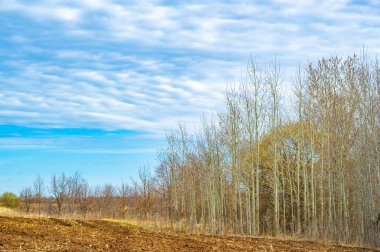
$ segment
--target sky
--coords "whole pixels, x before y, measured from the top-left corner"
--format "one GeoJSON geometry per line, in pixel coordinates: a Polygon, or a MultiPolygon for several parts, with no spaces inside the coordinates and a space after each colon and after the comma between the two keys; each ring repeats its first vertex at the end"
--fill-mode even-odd
{"type": "MultiPolygon", "coordinates": [[[[211,113],[223,105],[223,93],[227,84],[236,82],[243,75],[250,55],[258,62],[266,63],[276,58],[282,66],[286,75],[293,72],[300,65],[334,55],[344,56],[360,53],[363,48],[371,55],[378,55],[380,51],[380,1],[317,0],[265,0],[186,1],[58,0],[0,0],[0,192],[11,191],[18,193],[23,187],[31,185],[36,175],[41,175],[47,183],[52,175],[64,172],[69,175],[78,170],[92,185],[107,183],[117,184],[137,177],[139,167],[149,166],[152,171],[157,163],[157,151],[165,146],[165,136],[180,121],[189,125],[190,130],[196,130],[201,113],[211,113]]],[[[291,92],[285,84],[283,90],[291,92]]]]}

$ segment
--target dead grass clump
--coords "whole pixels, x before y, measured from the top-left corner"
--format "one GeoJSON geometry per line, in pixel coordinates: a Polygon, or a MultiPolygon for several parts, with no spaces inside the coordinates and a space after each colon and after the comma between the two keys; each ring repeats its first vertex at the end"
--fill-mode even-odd
{"type": "Polygon", "coordinates": [[[11,208],[1,207],[0,205],[0,216],[7,216],[11,217],[16,216],[20,216],[20,214],[14,210],[10,209],[11,208]]]}

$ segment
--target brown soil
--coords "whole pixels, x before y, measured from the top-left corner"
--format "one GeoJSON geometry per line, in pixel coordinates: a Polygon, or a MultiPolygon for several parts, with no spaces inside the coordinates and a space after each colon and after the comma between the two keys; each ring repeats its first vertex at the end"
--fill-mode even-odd
{"type": "Polygon", "coordinates": [[[92,220],[88,221],[76,220],[67,220],[48,218],[0,217],[0,251],[372,251],[367,249],[350,247],[324,245],[308,241],[274,240],[276,239],[228,236],[194,235],[153,232],[139,227],[121,222],[115,222],[100,220],[92,220]]]}

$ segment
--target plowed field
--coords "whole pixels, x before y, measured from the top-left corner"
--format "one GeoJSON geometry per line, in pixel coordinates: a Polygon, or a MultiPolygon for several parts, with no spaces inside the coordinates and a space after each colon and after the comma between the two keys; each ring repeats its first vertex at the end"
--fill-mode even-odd
{"type": "Polygon", "coordinates": [[[193,235],[166,233],[154,232],[132,225],[119,222],[115,222],[98,220],[84,221],[78,220],[65,220],[49,218],[0,217],[0,251],[371,251],[367,249],[338,246],[329,246],[307,241],[292,241],[261,238],[253,238],[229,236],[193,235]]]}

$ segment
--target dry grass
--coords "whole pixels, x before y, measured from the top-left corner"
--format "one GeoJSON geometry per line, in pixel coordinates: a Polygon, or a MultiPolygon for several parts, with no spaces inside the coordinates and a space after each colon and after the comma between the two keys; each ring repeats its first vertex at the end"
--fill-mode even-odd
{"type": "Polygon", "coordinates": [[[162,219],[156,220],[158,219],[152,220],[144,220],[136,218],[128,218],[123,220],[119,219],[102,219],[104,220],[118,223],[122,225],[127,225],[145,228],[146,229],[157,232],[172,232],[173,230],[169,222],[162,219]]]}
{"type": "Polygon", "coordinates": [[[3,207],[0,206],[0,216],[4,216],[13,217],[20,216],[22,215],[18,212],[9,208],[3,207]]]}

